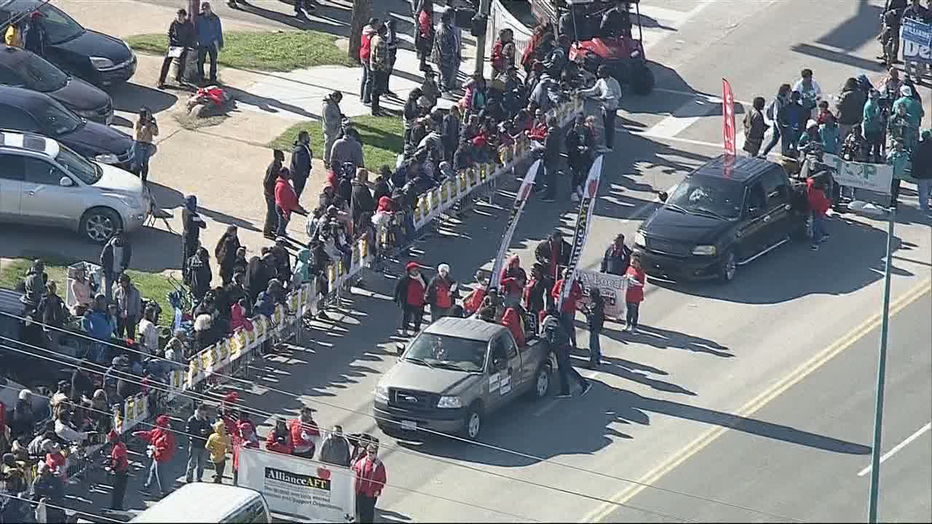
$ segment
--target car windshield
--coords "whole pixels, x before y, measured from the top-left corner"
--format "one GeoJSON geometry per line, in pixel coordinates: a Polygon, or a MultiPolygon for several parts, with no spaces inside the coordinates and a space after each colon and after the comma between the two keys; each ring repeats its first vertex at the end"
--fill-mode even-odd
{"type": "Polygon", "coordinates": [[[45,29],[47,37],[47,43],[51,45],[57,45],[73,39],[83,34],[86,30],[68,15],[56,7],[46,3],[37,10],[43,15],[41,20],[45,29]]]}
{"type": "Polygon", "coordinates": [[[39,108],[34,115],[42,127],[51,136],[55,137],[70,133],[78,129],[84,125],[84,121],[72,113],[56,102],[52,102],[39,108]]]}
{"type": "Polygon", "coordinates": [[[59,164],[70,174],[76,177],[86,184],[91,185],[99,181],[102,176],[102,172],[101,168],[64,146],[60,146],[60,151],[56,158],[59,164]]]}
{"type": "Polygon", "coordinates": [[[69,76],[50,63],[33,53],[21,52],[21,60],[9,65],[23,81],[26,88],[32,90],[40,92],[49,92],[58,90],[64,87],[68,82],[69,76]]]}
{"type": "Polygon", "coordinates": [[[475,372],[484,370],[487,347],[487,342],[456,337],[444,336],[428,333],[421,333],[412,343],[404,355],[405,359],[416,363],[420,362],[430,366],[453,367],[469,372],[475,372]]]}
{"type": "Polygon", "coordinates": [[[688,213],[697,214],[707,214],[722,218],[733,219],[740,216],[744,195],[744,187],[742,183],[731,179],[702,176],[690,176],[680,183],[666,202],[666,206],[688,213]]]}

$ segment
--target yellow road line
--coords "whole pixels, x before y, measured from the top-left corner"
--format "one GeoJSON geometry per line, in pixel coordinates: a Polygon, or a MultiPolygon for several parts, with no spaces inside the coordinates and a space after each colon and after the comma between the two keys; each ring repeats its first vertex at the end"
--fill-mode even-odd
{"type": "MultiPolygon", "coordinates": [[[[850,347],[873,330],[880,326],[882,319],[880,312],[870,317],[850,332],[817,354],[736,411],[733,415],[743,418],[749,417],[790,388],[804,379],[834,357],[850,347]]],[[[581,522],[599,522],[609,516],[619,505],[623,505],[671,471],[702,450],[731,428],[717,425],[690,443],[639,479],[637,484],[630,485],[611,498],[612,503],[606,503],[586,516],[581,522]]],[[[890,315],[893,316],[927,293],[932,289],[932,279],[927,278],[923,282],[900,297],[891,304],[890,315]]]]}

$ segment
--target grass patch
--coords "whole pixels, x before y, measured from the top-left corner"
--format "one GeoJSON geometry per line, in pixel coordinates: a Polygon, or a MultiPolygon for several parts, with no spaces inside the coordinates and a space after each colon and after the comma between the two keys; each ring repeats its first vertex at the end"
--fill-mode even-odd
{"type": "MultiPolygon", "coordinates": [[[[365,164],[370,171],[375,171],[385,163],[394,168],[399,153],[403,152],[404,146],[403,137],[404,133],[403,122],[400,117],[374,117],[370,115],[351,117],[352,126],[358,130],[362,138],[364,159],[365,164]]],[[[270,143],[268,147],[290,151],[299,131],[307,129],[311,136],[311,145],[316,157],[323,158],[323,138],[322,125],[321,121],[309,121],[291,126],[277,138],[270,143]]]]}
{"type": "MultiPolygon", "coordinates": [[[[315,31],[288,31],[266,32],[233,31],[224,33],[224,47],[219,54],[219,64],[227,67],[276,72],[284,72],[316,66],[329,65],[342,65],[351,67],[357,65],[350,59],[345,51],[338,48],[336,44],[337,36],[315,31]]],[[[167,34],[142,34],[130,36],[126,40],[131,48],[139,52],[162,55],[167,53],[168,43],[167,34]]]]}
{"type": "MultiPolygon", "coordinates": [[[[171,323],[173,310],[167,298],[168,293],[174,290],[164,274],[138,271],[134,270],[126,271],[144,299],[155,300],[162,307],[162,313],[160,317],[160,324],[168,327],[171,323]]],[[[0,287],[12,289],[19,285],[32,265],[32,259],[19,258],[3,262],[3,266],[0,270],[0,287]]],[[[46,263],[46,271],[50,281],[56,281],[58,293],[63,299],[66,295],[67,275],[67,266],[74,262],[61,259],[52,259],[48,257],[39,257],[46,263]]]]}

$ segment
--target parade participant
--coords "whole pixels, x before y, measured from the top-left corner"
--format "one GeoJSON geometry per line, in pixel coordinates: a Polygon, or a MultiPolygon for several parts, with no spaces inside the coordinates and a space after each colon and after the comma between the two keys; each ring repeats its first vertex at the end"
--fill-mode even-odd
{"type": "Polygon", "coordinates": [[[815,120],[810,119],[806,125],[806,131],[800,138],[798,142],[797,149],[802,152],[815,151],[820,152],[824,152],[825,146],[822,142],[821,135],[819,131],[819,126],[815,120]]]}
{"type": "Polygon", "coordinates": [[[583,190],[582,186],[588,174],[588,171],[592,164],[595,147],[595,139],[591,131],[585,124],[585,117],[579,114],[575,120],[574,127],[566,133],[565,142],[569,166],[572,172],[571,185],[571,201],[578,202],[582,195],[583,190]]]}
{"type": "Polygon", "coordinates": [[[814,113],[822,96],[822,91],[820,85],[813,78],[813,71],[807,68],[802,70],[800,74],[801,78],[793,85],[793,91],[801,94],[801,105],[808,113],[806,118],[814,118],[818,115],[814,113]]]}
{"type": "Polygon", "coordinates": [[[255,426],[248,417],[248,413],[241,413],[241,419],[236,426],[236,431],[233,435],[232,439],[233,469],[233,482],[234,486],[238,486],[239,460],[242,449],[259,449],[259,444],[257,431],[255,426]]]}
{"type": "Polygon", "coordinates": [[[598,287],[592,287],[589,292],[589,303],[585,310],[589,332],[589,345],[590,369],[597,369],[601,363],[601,358],[600,335],[603,328],[605,317],[605,302],[598,287]]]}
{"type": "MultiPolygon", "coordinates": [[[[823,123],[819,123],[819,132],[825,153],[834,155],[838,155],[839,146],[842,142],[840,139],[840,129],[834,116],[830,111],[825,116],[823,123]]],[[[861,133],[861,130],[856,123],[849,134],[853,132],[861,133]]]]}
{"type": "Polygon", "coordinates": [[[590,382],[584,378],[573,368],[570,357],[570,339],[559,318],[559,314],[555,308],[550,308],[541,326],[542,335],[557,358],[561,387],[557,398],[570,398],[569,381],[571,377],[579,384],[581,391],[581,396],[589,392],[592,386],[590,382]]]}
{"type": "Polygon", "coordinates": [[[344,435],[342,426],[336,425],[323,441],[321,447],[319,458],[321,462],[347,467],[351,467],[351,452],[349,440],[344,435]]]}
{"type": "Polygon", "coordinates": [[[365,523],[375,523],[375,508],[378,498],[381,494],[387,481],[385,466],[378,458],[378,446],[375,442],[367,445],[365,456],[356,460],[352,468],[355,475],[356,507],[360,522],[365,523]]]}
{"type": "Polygon", "coordinates": [[[512,306],[505,306],[502,313],[500,322],[505,327],[509,329],[513,336],[518,347],[524,347],[526,343],[526,338],[524,326],[524,322],[522,318],[522,310],[519,303],[512,306]]]}
{"type": "Polygon", "coordinates": [[[430,305],[431,321],[434,322],[441,318],[450,314],[450,309],[454,306],[457,283],[449,276],[450,268],[448,264],[440,264],[438,267],[438,273],[430,281],[426,290],[426,303],[430,305]]]}
{"type": "Polygon", "coordinates": [[[781,84],[775,97],[767,108],[765,115],[771,126],[772,136],[770,141],[760,156],[765,158],[781,139],[781,128],[779,118],[784,106],[789,103],[790,95],[792,89],[789,84],[781,84]]]}
{"type": "Polygon", "coordinates": [[[132,257],[132,247],[125,237],[122,230],[117,230],[113,238],[110,239],[104,247],[100,256],[100,265],[103,271],[105,296],[108,302],[112,296],[113,285],[130,265],[132,257]]]}
{"type": "Polygon", "coordinates": [[[605,145],[604,150],[612,150],[614,145],[615,127],[618,105],[622,97],[621,86],[612,75],[607,65],[600,65],[597,70],[598,80],[593,87],[579,91],[578,94],[583,97],[596,97],[600,102],[605,135],[605,145]]]}
{"type": "Polygon", "coordinates": [[[908,132],[905,137],[904,144],[906,150],[910,151],[918,142],[920,125],[925,113],[920,103],[913,98],[914,91],[909,85],[903,85],[900,89],[900,97],[893,104],[893,111],[898,114],[898,111],[901,106],[906,108],[907,121],[909,125],[908,132]]]}
{"type": "Polygon", "coordinates": [[[524,300],[525,308],[530,312],[536,315],[538,323],[542,322],[548,305],[552,304],[552,300],[550,296],[550,291],[553,286],[553,281],[546,277],[544,265],[536,262],[532,267],[531,276],[525,288],[524,295],[524,300]]]}
{"type": "Polygon", "coordinates": [[[861,122],[863,115],[863,109],[867,98],[858,85],[857,79],[853,78],[848,78],[845,83],[835,105],[838,123],[840,140],[844,140],[851,131],[852,126],[861,122]]]}
{"type": "Polygon", "coordinates": [[[527,274],[520,265],[520,259],[516,254],[508,258],[506,265],[501,269],[499,281],[506,307],[513,307],[520,304],[525,285],[527,284],[527,274]]]}
{"type": "Polygon", "coordinates": [[[743,148],[749,155],[753,157],[757,156],[761,148],[767,128],[767,124],[763,112],[765,105],[765,99],[762,97],[755,97],[753,101],[751,110],[746,113],[744,119],[745,141],[743,148]]]}
{"type": "Polygon", "coordinates": [[[572,249],[571,245],[563,239],[563,234],[560,230],[555,230],[548,239],[540,243],[535,250],[536,259],[544,265],[545,271],[545,275],[555,281],[562,272],[562,268],[567,266],[572,249]]]}
{"type": "Polygon", "coordinates": [[[789,103],[782,107],[778,119],[781,130],[782,142],[781,140],[782,154],[786,156],[796,157],[797,153],[797,144],[804,127],[808,120],[809,111],[804,108],[801,102],[802,96],[799,91],[793,91],[790,95],[789,103]]]}
{"type": "Polygon", "coordinates": [[[165,477],[167,464],[175,453],[175,438],[169,427],[170,418],[163,414],[156,417],[155,429],[149,430],[132,432],[133,437],[140,438],[148,443],[148,454],[152,460],[148,476],[141,490],[145,493],[149,492],[151,484],[155,483],[159,490],[161,498],[167,495],[171,486],[165,477]]]}
{"type": "Polygon", "coordinates": [[[641,266],[640,257],[636,254],[632,257],[630,266],[626,273],[627,282],[626,299],[626,326],[625,331],[632,333],[636,333],[639,317],[639,308],[644,299],[644,287],[646,280],[646,275],[641,266]]]}
{"type": "Polygon", "coordinates": [[[226,454],[231,451],[231,443],[230,438],[226,430],[226,426],[224,420],[217,420],[213,426],[213,431],[208,438],[205,447],[209,453],[211,462],[215,471],[213,478],[214,483],[222,483],[222,478],[224,473],[226,461],[226,454]]]}
{"type": "Polygon", "coordinates": [[[268,434],[266,440],[266,449],[271,452],[280,453],[288,455],[292,454],[293,449],[290,436],[290,432],[284,419],[276,419],[274,428],[268,434]]]}
{"type": "Polygon", "coordinates": [[[399,279],[394,291],[394,301],[402,310],[401,324],[399,330],[401,336],[408,336],[408,326],[413,322],[415,334],[420,331],[422,321],[424,300],[426,285],[416,262],[412,261],[406,264],[405,268],[406,274],[399,279]]]}
{"type": "Polygon", "coordinates": [[[932,190],[932,131],[926,129],[922,134],[922,138],[912,154],[912,177],[917,180],[919,206],[921,212],[928,212],[930,208],[929,206],[930,190],[932,190]]]}
{"type": "Polygon", "coordinates": [[[891,190],[890,205],[893,209],[897,209],[901,182],[906,176],[906,167],[909,162],[910,154],[902,140],[895,140],[894,147],[887,155],[887,164],[893,166],[893,177],[891,190]]]}
{"type": "Polygon", "coordinates": [[[317,423],[313,420],[313,412],[311,408],[305,406],[301,408],[299,417],[291,420],[289,424],[291,447],[291,454],[302,458],[313,459],[317,444],[320,438],[320,435],[317,423]]]}
{"type": "Polygon", "coordinates": [[[109,461],[108,470],[112,473],[114,480],[110,509],[117,511],[122,511],[127,482],[129,466],[128,455],[128,450],[119,433],[115,431],[111,430],[108,435],[108,441],[112,446],[109,461]]]}
{"type": "Polygon", "coordinates": [[[615,238],[612,244],[608,246],[603,256],[600,268],[600,272],[612,275],[624,275],[628,268],[633,251],[629,247],[625,245],[625,236],[619,233],[615,238]]]}
{"type": "Polygon", "coordinates": [[[582,298],[582,289],[578,280],[573,280],[571,287],[569,292],[563,301],[562,305],[559,304],[560,298],[563,292],[565,281],[573,276],[568,267],[563,272],[563,277],[555,282],[551,295],[555,303],[560,305],[560,320],[569,338],[569,342],[573,349],[577,348],[575,328],[575,315],[577,308],[578,301],[582,298]]]}
{"type": "Polygon", "coordinates": [[[862,131],[867,144],[867,149],[865,157],[868,161],[879,162],[883,155],[884,124],[883,109],[880,104],[880,92],[871,88],[868,99],[863,109],[862,120],[862,131]]]}
{"type": "Polygon", "coordinates": [[[195,470],[197,483],[203,481],[203,473],[206,466],[207,456],[206,443],[208,438],[211,433],[211,427],[208,418],[208,407],[204,404],[199,404],[194,413],[186,422],[185,432],[188,436],[188,454],[185,478],[186,483],[192,483],[195,479],[195,470]]]}

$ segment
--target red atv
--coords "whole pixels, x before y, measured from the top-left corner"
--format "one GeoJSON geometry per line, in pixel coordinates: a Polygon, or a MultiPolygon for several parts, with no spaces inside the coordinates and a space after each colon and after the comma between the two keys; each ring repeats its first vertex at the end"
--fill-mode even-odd
{"type": "Polygon", "coordinates": [[[572,42],[568,58],[580,64],[588,71],[595,73],[599,65],[607,65],[614,71],[613,75],[622,85],[629,85],[637,95],[648,95],[654,87],[655,81],[644,52],[642,28],[638,0],[532,0],[532,9],[538,20],[555,22],[559,34],[567,34],[572,42]],[[610,20],[603,20],[604,15],[617,6],[618,10],[609,14],[610,20]],[[637,38],[632,34],[636,24],[637,38]]]}

